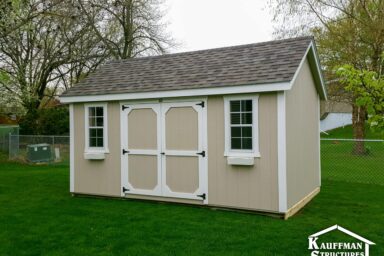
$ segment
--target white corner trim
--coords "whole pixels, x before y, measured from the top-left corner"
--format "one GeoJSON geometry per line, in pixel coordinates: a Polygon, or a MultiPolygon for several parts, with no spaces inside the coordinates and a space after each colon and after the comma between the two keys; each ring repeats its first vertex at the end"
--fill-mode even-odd
{"type": "Polygon", "coordinates": [[[321,137],[320,130],[321,132],[320,125],[320,96],[321,95],[317,94],[317,101],[318,107],[317,105],[318,119],[317,117],[318,123],[318,143],[319,153],[318,157],[319,165],[319,188],[321,185],[321,139],[320,141],[321,137]]]}
{"type": "Polygon", "coordinates": [[[273,83],[261,84],[236,86],[216,87],[212,88],[190,89],[177,90],[161,91],[154,92],[154,91],[147,92],[129,93],[113,94],[99,95],[77,96],[64,96],[60,97],[61,103],[88,102],[108,101],[127,100],[152,99],[159,98],[187,97],[194,96],[222,95],[233,94],[249,93],[266,92],[273,91],[290,90],[290,82],[281,82],[279,83],[273,83]]]}
{"type": "Polygon", "coordinates": [[[98,103],[90,104],[86,103],[88,104],[84,104],[84,117],[85,139],[85,146],[84,153],[109,153],[108,142],[108,103],[98,103]],[[103,107],[104,118],[103,123],[103,131],[104,147],[97,148],[95,147],[89,147],[89,107],[103,107]]]}
{"type": "Polygon", "coordinates": [[[75,183],[74,174],[74,108],[73,104],[70,104],[69,107],[70,126],[70,192],[73,193],[74,193],[74,181],[75,183]]]}
{"type": "Polygon", "coordinates": [[[229,157],[260,157],[259,144],[259,127],[258,112],[258,108],[259,94],[249,95],[227,96],[224,97],[224,126],[225,124],[224,132],[225,140],[224,138],[225,147],[224,156],[229,157]],[[247,99],[253,101],[252,117],[253,121],[252,128],[252,150],[232,150],[230,147],[231,143],[230,139],[230,115],[229,102],[232,100],[244,100],[247,99]]]}
{"type": "Polygon", "coordinates": [[[285,92],[279,92],[277,95],[277,110],[278,124],[277,122],[278,138],[278,186],[279,212],[285,213],[287,210],[287,202],[288,198],[287,193],[287,177],[286,154],[286,111],[285,92]]]}

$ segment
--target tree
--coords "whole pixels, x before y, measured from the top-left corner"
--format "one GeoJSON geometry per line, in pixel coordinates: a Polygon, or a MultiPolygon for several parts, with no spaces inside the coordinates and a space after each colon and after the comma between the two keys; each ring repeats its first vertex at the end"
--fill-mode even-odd
{"type": "Polygon", "coordinates": [[[164,13],[160,11],[160,6],[163,1],[155,0],[90,0],[86,1],[82,0],[77,0],[80,8],[97,36],[112,58],[117,59],[126,59],[144,55],[161,54],[165,52],[169,47],[174,46],[173,41],[168,34],[165,33],[165,24],[161,23],[164,13]]]}
{"type": "Polygon", "coordinates": [[[99,51],[93,47],[98,42],[89,35],[91,30],[81,19],[80,11],[76,11],[69,2],[63,1],[11,1],[7,8],[7,12],[2,13],[0,28],[0,77],[0,87],[13,94],[14,98],[22,104],[29,114],[33,114],[40,106],[43,97],[51,97],[55,95],[62,82],[68,79],[67,75],[73,72],[73,68],[81,65],[85,66],[94,59],[98,59],[104,56],[103,51],[99,51]],[[8,27],[14,27],[13,31],[9,32],[8,27]],[[46,94],[49,86],[51,95],[46,94]],[[84,47],[88,50],[83,51],[84,47]]]}
{"type": "MultiPolygon", "coordinates": [[[[359,70],[367,70],[382,74],[384,66],[380,65],[382,58],[381,54],[384,50],[384,0],[290,0],[286,1],[280,0],[273,0],[271,1],[275,11],[275,19],[279,24],[277,32],[280,37],[306,34],[310,33],[314,34],[319,47],[319,53],[324,69],[325,76],[328,81],[327,87],[330,99],[338,101],[347,101],[352,105],[352,109],[354,136],[357,139],[363,139],[365,135],[365,122],[367,115],[367,108],[363,105],[358,105],[356,101],[358,99],[349,91],[345,91],[345,83],[340,83],[335,71],[339,67],[343,65],[348,64],[359,70]]],[[[365,152],[364,145],[362,141],[356,141],[354,152],[364,154],[365,152]]]]}
{"type": "MultiPolygon", "coordinates": [[[[380,131],[384,137],[384,78],[382,74],[373,71],[363,70],[356,70],[353,66],[349,65],[341,66],[337,71],[337,75],[341,78],[340,82],[345,85],[345,89],[352,94],[353,98],[354,96],[357,107],[362,107],[367,110],[368,116],[368,121],[371,127],[376,130],[380,131]]],[[[363,149],[357,149],[359,153],[363,149]]]]}

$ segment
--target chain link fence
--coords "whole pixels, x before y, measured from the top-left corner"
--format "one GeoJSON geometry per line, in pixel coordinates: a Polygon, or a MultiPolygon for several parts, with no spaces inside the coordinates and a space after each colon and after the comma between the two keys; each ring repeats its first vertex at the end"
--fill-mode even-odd
{"type": "Polygon", "coordinates": [[[17,125],[0,125],[0,151],[4,152],[8,152],[9,148],[9,135],[19,135],[19,126],[17,125]]]}
{"type": "Polygon", "coordinates": [[[69,140],[70,142],[69,136],[63,136],[29,135],[9,135],[9,159],[24,162],[36,163],[47,162],[60,162],[69,163],[69,149],[70,151],[69,140]]]}
{"type": "Polygon", "coordinates": [[[369,140],[341,139],[329,139],[321,138],[321,156],[322,178],[323,179],[361,183],[384,185],[384,140],[369,140]]]}

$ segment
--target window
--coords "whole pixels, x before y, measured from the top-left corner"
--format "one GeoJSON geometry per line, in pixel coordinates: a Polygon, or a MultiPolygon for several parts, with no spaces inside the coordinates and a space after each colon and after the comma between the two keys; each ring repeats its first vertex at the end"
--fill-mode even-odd
{"type": "Polygon", "coordinates": [[[258,96],[251,96],[249,97],[225,97],[225,155],[228,156],[259,156],[258,147],[258,119],[257,121],[258,112],[257,114],[258,96]]]}
{"type": "Polygon", "coordinates": [[[86,144],[86,151],[101,151],[106,152],[108,151],[107,146],[107,133],[106,129],[107,119],[107,111],[106,104],[99,105],[85,105],[85,112],[86,144]]]}

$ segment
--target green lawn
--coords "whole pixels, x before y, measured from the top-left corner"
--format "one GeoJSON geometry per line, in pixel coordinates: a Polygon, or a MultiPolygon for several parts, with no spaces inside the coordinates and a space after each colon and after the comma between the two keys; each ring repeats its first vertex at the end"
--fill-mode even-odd
{"type": "Polygon", "coordinates": [[[67,165],[31,166],[0,162],[0,255],[222,255],[309,255],[307,240],[308,235],[332,225],[338,224],[359,234],[373,241],[378,245],[371,247],[371,255],[383,255],[384,219],[384,186],[361,184],[337,181],[323,180],[321,193],[298,214],[287,221],[258,215],[215,210],[179,205],[126,200],[73,197],[69,194],[68,169],[67,165]]]}
{"type": "Polygon", "coordinates": [[[322,179],[329,179],[339,181],[349,181],[363,183],[384,185],[384,142],[365,142],[365,146],[369,152],[365,155],[356,155],[352,154],[354,142],[352,141],[329,140],[331,141],[321,141],[321,151],[322,179]]]}
{"type": "MultiPolygon", "coordinates": [[[[348,126],[337,128],[326,132],[329,134],[321,133],[321,137],[324,138],[337,138],[352,139],[353,137],[353,132],[352,125],[348,125],[348,126]]],[[[368,124],[366,124],[366,129],[365,127],[366,133],[366,139],[384,139],[382,134],[378,131],[374,131],[370,128],[368,124]]]]}

